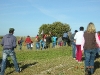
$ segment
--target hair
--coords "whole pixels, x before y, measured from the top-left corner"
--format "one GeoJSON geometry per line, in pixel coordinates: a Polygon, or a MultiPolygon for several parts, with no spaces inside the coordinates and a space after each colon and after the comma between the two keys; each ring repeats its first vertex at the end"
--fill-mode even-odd
{"type": "Polygon", "coordinates": [[[74,31],[75,33],[79,31],[77,30],[74,31]]]}
{"type": "Polygon", "coordinates": [[[90,22],[87,27],[87,28],[86,32],[91,33],[95,33],[96,31],[95,25],[91,22],[90,22]]]}
{"type": "Polygon", "coordinates": [[[81,26],[80,29],[80,31],[84,31],[84,27],[81,26]]]}
{"type": "Polygon", "coordinates": [[[9,33],[14,33],[14,30],[12,31],[13,30],[9,30],[9,33]]]}

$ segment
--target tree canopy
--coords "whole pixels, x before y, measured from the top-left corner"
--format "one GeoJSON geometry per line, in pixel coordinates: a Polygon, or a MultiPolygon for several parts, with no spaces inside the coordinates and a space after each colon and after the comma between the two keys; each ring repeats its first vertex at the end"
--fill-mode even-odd
{"type": "Polygon", "coordinates": [[[50,34],[58,36],[61,36],[64,32],[68,32],[71,31],[69,24],[64,23],[66,24],[64,24],[60,22],[55,22],[51,24],[43,24],[39,29],[39,35],[44,34],[50,34]]]}

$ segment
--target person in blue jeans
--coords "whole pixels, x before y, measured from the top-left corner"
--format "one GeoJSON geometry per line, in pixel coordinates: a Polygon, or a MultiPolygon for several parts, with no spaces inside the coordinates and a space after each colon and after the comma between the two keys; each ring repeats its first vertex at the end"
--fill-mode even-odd
{"type": "Polygon", "coordinates": [[[40,42],[36,42],[36,50],[39,50],[40,48],[40,42]]]}
{"type": "Polygon", "coordinates": [[[23,38],[22,37],[18,40],[19,50],[22,50],[23,38]]]}
{"type": "Polygon", "coordinates": [[[88,73],[93,74],[94,72],[94,64],[95,56],[97,51],[96,50],[98,49],[94,48],[96,49],[86,50],[84,51],[85,57],[85,69],[86,67],[88,71],[89,69],[88,73]]]}
{"type": "Polygon", "coordinates": [[[41,50],[43,50],[45,47],[45,43],[43,37],[40,41],[41,50]]]}
{"type": "Polygon", "coordinates": [[[35,39],[36,43],[36,50],[39,50],[40,48],[40,38],[38,34],[35,39]]]}
{"type": "Polygon", "coordinates": [[[95,68],[94,63],[95,57],[97,50],[98,46],[97,48],[97,43],[100,48],[100,42],[98,38],[94,24],[91,22],[90,22],[87,27],[87,29],[84,33],[81,47],[81,50],[84,50],[85,62],[84,61],[85,67],[85,75],[92,75],[94,72],[94,66],[95,68]]]}
{"type": "Polygon", "coordinates": [[[71,35],[71,39],[72,49],[72,56],[75,60],[76,56],[76,45],[74,40],[76,40],[74,38],[75,34],[79,31],[75,30],[75,32],[71,35]]]}
{"type": "Polygon", "coordinates": [[[57,38],[54,34],[54,36],[52,36],[51,40],[52,38],[52,48],[55,48],[57,44],[57,38]]]}
{"type": "Polygon", "coordinates": [[[19,67],[19,66],[17,62],[16,55],[14,49],[14,47],[15,49],[17,45],[16,44],[16,38],[13,34],[14,32],[14,28],[10,28],[9,30],[9,34],[5,35],[2,40],[1,44],[3,47],[3,51],[2,60],[1,67],[1,71],[0,75],[4,75],[6,67],[6,63],[8,55],[9,57],[10,55],[13,61],[16,72],[20,72],[21,70],[19,67]]]}
{"type": "Polygon", "coordinates": [[[31,41],[32,41],[30,36],[28,35],[26,39],[25,40],[26,45],[28,50],[32,50],[31,45],[31,41]]]}

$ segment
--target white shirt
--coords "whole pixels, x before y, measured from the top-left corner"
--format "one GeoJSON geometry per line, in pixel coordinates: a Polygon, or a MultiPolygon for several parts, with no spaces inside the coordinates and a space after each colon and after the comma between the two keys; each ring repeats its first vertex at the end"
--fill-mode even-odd
{"type": "Polygon", "coordinates": [[[76,41],[76,45],[81,45],[82,43],[84,31],[80,31],[76,33],[74,37],[74,38],[76,41]]]}

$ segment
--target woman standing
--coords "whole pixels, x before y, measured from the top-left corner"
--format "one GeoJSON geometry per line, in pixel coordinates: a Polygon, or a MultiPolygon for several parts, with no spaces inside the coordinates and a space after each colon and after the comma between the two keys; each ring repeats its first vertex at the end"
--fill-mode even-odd
{"type": "Polygon", "coordinates": [[[85,75],[90,75],[94,73],[94,63],[95,57],[97,50],[96,52],[97,48],[97,44],[98,44],[100,48],[100,43],[98,38],[94,24],[91,22],[90,22],[87,27],[87,29],[84,33],[83,38],[83,45],[82,43],[83,47],[81,46],[82,47],[82,51],[84,47],[84,50],[85,62],[84,61],[85,65],[85,75]]]}

